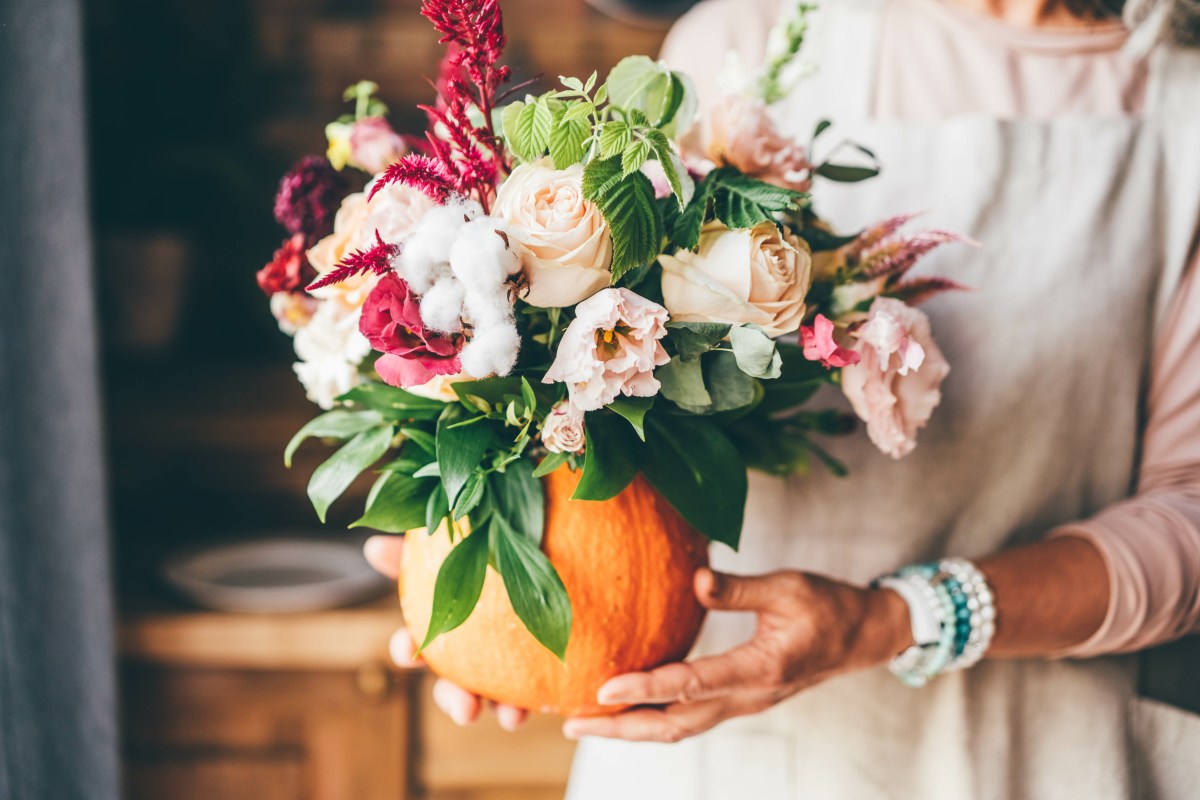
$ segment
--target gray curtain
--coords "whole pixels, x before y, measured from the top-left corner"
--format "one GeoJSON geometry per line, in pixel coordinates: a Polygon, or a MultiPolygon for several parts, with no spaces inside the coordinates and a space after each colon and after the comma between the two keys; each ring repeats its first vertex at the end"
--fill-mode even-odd
{"type": "Polygon", "coordinates": [[[90,237],[88,222],[81,9],[79,0],[0,0],[0,798],[7,800],[117,800],[118,774],[112,614],[90,237]]]}

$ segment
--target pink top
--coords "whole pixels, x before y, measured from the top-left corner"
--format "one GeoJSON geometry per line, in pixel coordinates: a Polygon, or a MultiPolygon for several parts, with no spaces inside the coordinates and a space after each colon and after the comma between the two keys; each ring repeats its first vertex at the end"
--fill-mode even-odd
{"type": "MultiPolygon", "coordinates": [[[[1148,71],[1147,62],[1122,52],[1126,29],[1112,22],[1079,29],[1037,29],[1015,26],[943,0],[888,0],[880,45],[875,114],[884,119],[932,120],[970,113],[1029,118],[1135,115],[1141,111],[1148,71]]],[[[1105,621],[1092,637],[1064,655],[1083,656],[1138,650],[1200,629],[1200,280],[1194,265],[1180,286],[1153,352],[1138,494],[1109,507],[1091,519],[1064,525],[1049,534],[1085,536],[1101,551],[1109,570],[1110,600],[1105,621]]],[[[673,63],[696,63],[687,53],[712,52],[701,41],[707,36],[738,37],[741,31],[707,31],[700,26],[677,26],[664,46],[664,58],[673,63]]],[[[763,0],[746,4],[762,14],[776,14],[779,0],[763,0]]],[[[712,75],[696,74],[702,87],[712,75]]]]}

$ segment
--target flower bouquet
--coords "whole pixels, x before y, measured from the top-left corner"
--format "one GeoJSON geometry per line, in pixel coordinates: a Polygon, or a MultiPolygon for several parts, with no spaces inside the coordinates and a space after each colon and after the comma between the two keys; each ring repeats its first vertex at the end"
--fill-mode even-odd
{"type": "Polygon", "coordinates": [[[850,236],[837,235],[816,216],[809,192],[814,180],[857,181],[872,177],[878,167],[810,162],[811,145],[782,137],[771,122],[771,105],[804,70],[797,58],[810,7],[799,4],[773,34],[769,61],[703,119],[689,78],[645,57],[626,58],[604,80],[563,77],[559,87],[534,96],[514,86],[500,60],[506,37],[497,0],[425,0],[422,10],[448,46],[425,139],[413,143],[392,131],[371,82],[347,90],[355,112],[328,126],[328,154],[304,159],[282,181],[274,213],[291,235],[257,278],[282,329],[295,337],[296,374],[324,413],[303,428],[286,448],[285,461],[309,437],[346,442],[313,473],[308,492],[319,518],[364,470],[378,474],[357,526],[408,535],[401,591],[406,621],[434,671],[492,699],[564,713],[596,712],[595,691],[606,678],[686,656],[703,618],[690,584],[710,541],[738,547],[750,467],[781,476],[806,470],[813,461],[841,471],[816,438],[854,429],[853,416],[806,406],[822,385],[839,385],[880,450],[901,458],[932,412],[947,366],[916,303],[955,284],[941,278],[905,278],[921,254],[959,237],[935,230],[903,237],[901,216],[850,236]],[[350,192],[351,168],[363,172],[364,189],[350,192]]]}

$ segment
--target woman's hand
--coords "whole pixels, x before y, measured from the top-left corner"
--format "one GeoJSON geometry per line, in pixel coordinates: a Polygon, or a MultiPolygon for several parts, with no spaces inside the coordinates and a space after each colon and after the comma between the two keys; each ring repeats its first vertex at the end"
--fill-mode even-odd
{"type": "Polygon", "coordinates": [[[714,611],[753,611],[758,616],[756,635],[747,643],[721,655],[663,666],[650,672],[621,675],[608,681],[598,692],[598,701],[607,704],[631,704],[638,707],[610,717],[572,718],[564,724],[564,734],[572,739],[593,736],[640,741],[675,742],[704,732],[730,718],[758,713],[828,677],[884,663],[912,643],[908,609],[899,595],[889,590],[862,589],[807,573],[787,571],[756,577],[738,577],[701,569],[696,574],[694,587],[701,604],[714,611]]]}
{"type": "MultiPolygon", "coordinates": [[[[435,704],[456,723],[464,726],[475,722],[479,717],[485,705],[493,708],[500,726],[512,732],[523,726],[529,713],[524,709],[502,704],[494,704],[479,697],[444,679],[437,679],[432,694],[435,704]]],[[[398,579],[402,562],[404,541],[401,536],[372,536],[364,545],[364,556],[375,570],[392,579],[398,579]]],[[[421,665],[415,644],[406,629],[400,629],[393,636],[389,645],[390,655],[397,665],[403,668],[415,668],[421,665]]]]}

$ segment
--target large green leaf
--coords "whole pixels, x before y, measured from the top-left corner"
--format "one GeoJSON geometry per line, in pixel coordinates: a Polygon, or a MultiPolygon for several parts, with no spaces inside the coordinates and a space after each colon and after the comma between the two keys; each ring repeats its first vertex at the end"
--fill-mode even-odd
{"type": "Polygon", "coordinates": [[[619,397],[607,406],[607,408],[625,419],[630,423],[641,440],[645,441],[644,421],[646,415],[654,405],[655,397],[619,397]]]}
{"type": "Polygon", "coordinates": [[[776,379],[781,376],[782,360],[775,342],[762,329],[752,325],[744,325],[733,328],[730,332],[730,340],[738,367],[746,374],[756,378],[767,379],[776,379]]]}
{"type": "Polygon", "coordinates": [[[640,467],[647,479],[694,528],[712,540],[722,542],[737,549],[743,522],[747,490],[746,467],[738,451],[719,427],[707,420],[687,416],[659,415],[648,418],[647,445],[640,467]]]}
{"type": "Polygon", "coordinates": [[[364,515],[349,527],[365,527],[389,533],[402,533],[425,526],[428,496],[437,484],[435,480],[409,477],[396,472],[386,472],[381,478],[367,505],[364,515]]]}
{"type": "Polygon", "coordinates": [[[475,531],[461,540],[448,555],[439,570],[435,583],[430,624],[421,648],[427,647],[440,635],[455,629],[468,618],[478,602],[486,576],[489,547],[489,525],[482,530],[475,531]]]}
{"type": "Polygon", "coordinates": [[[583,183],[584,196],[599,208],[609,226],[613,241],[613,258],[611,269],[614,283],[630,270],[656,258],[662,242],[662,220],[656,201],[654,187],[648,178],[639,172],[624,176],[620,157],[606,159],[594,159],[585,168],[583,183]]]}
{"type": "Polygon", "coordinates": [[[573,499],[599,501],[611,499],[625,489],[638,473],[637,458],[643,446],[625,420],[609,412],[591,412],[585,415],[586,445],[584,470],[579,483],[573,495],[573,499]]]}
{"type": "Polygon", "coordinates": [[[308,495],[320,520],[325,523],[328,509],[359,475],[383,456],[389,449],[395,430],[390,426],[368,429],[358,434],[315,470],[308,485],[308,495]]]}
{"type": "Polygon", "coordinates": [[[584,156],[584,144],[591,135],[592,129],[588,119],[567,119],[563,112],[557,114],[550,140],[549,147],[550,155],[556,169],[565,169],[581,161],[584,156]]]}
{"type": "Polygon", "coordinates": [[[723,323],[695,322],[672,322],[667,323],[669,340],[674,344],[678,357],[684,361],[692,361],[716,347],[729,336],[732,325],[723,323]]]}
{"type": "Polygon", "coordinates": [[[716,177],[711,173],[699,183],[693,198],[676,220],[671,233],[671,237],[675,244],[684,249],[695,250],[698,246],[704,223],[707,221],[708,212],[717,183],[716,177]]]}
{"type": "Polygon", "coordinates": [[[702,365],[699,357],[689,360],[685,360],[677,356],[655,371],[655,376],[660,382],[662,396],[684,409],[697,413],[703,413],[712,406],[712,398],[705,384],[702,365]]]}
{"type": "Polygon", "coordinates": [[[380,426],[383,421],[382,415],[375,411],[350,411],[342,409],[336,409],[316,417],[300,429],[285,447],[284,462],[286,467],[291,468],[294,454],[300,445],[309,438],[327,438],[346,439],[368,429],[380,426]]]}
{"type": "Polygon", "coordinates": [[[655,128],[663,128],[668,135],[672,134],[677,128],[681,130],[689,123],[695,109],[695,93],[686,77],[645,56],[631,56],[622,60],[610,73],[606,83],[610,101],[623,110],[641,112],[655,128]]]}
{"type": "Polygon", "coordinates": [[[447,405],[441,401],[418,396],[399,388],[376,382],[367,382],[342,395],[339,400],[379,412],[391,420],[428,420],[435,419],[447,405]]]}
{"type": "Polygon", "coordinates": [[[450,506],[456,506],[459,495],[471,475],[480,465],[492,439],[490,423],[483,422],[466,425],[457,425],[465,418],[458,409],[452,407],[438,419],[436,438],[436,455],[442,480],[450,506]]]}
{"type": "Polygon", "coordinates": [[[511,528],[502,516],[495,516],[491,526],[495,544],[496,563],[514,610],[532,635],[560,660],[564,660],[569,641],[572,621],[572,610],[566,589],[553,566],[533,541],[511,528]]]}
{"type": "Polygon", "coordinates": [[[534,475],[534,466],[531,460],[523,458],[510,464],[503,473],[495,473],[490,477],[494,512],[505,519],[513,529],[540,544],[544,531],[545,509],[545,497],[541,483],[534,475]]]}

